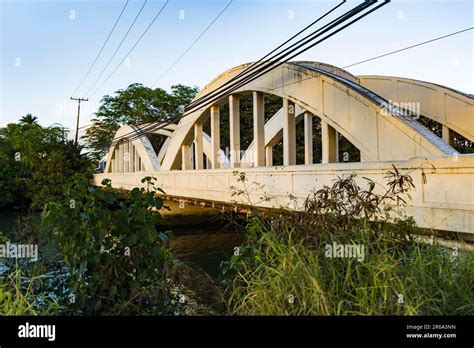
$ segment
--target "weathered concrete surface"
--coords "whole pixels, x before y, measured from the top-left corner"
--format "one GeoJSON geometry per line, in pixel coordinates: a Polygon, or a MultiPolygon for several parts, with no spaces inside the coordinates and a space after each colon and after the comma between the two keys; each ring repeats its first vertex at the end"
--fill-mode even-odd
{"type": "MultiPolygon", "coordinates": [[[[389,102],[352,81],[310,65],[286,63],[248,84],[238,89],[234,93],[262,92],[277,95],[292,102],[326,122],[335,129],[359,149],[363,158],[369,160],[402,160],[417,156],[452,154],[456,151],[415,121],[387,108],[389,102]]],[[[208,104],[181,119],[173,136],[162,164],[162,170],[180,169],[181,163],[181,155],[180,148],[183,143],[190,143],[193,136],[193,128],[195,123],[208,117],[208,104]]],[[[228,70],[203,88],[197,98],[217,88],[245,69],[248,64],[228,70]]],[[[222,101],[214,104],[227,103],[229,98],[225,97],[222,101]]],[[[261,148],[254,151],[261,153],[261,148]]]]}
{"type": "Polygon", "coordinates": [[[474,99],[470,96],[464,93],[442,86],[433,83],[405,78],[388,76],[377,76],[366,75],[358,77],[361,85],[373,91],[386,99],[399,104],[419,103],[421,114],[432,119],[453,130],[463,136],[470,141],[474,141],[474,99]]]}
{"type": "Polygon", "coordinates": [[[406,215],[413,216],[419,227],[449,231],[462,232],[474,235],[474,155],[464,155],[456,157],[434,157],[414,158],[408,161],[381,162],[341,163],[318,164],[302,166],[246,168],[240,170],[246,174],[248,195],[233,196],[233,191],[245,189],[243,183],[238,181],[238,177],[232,169],[142,172],[134,173],[116,173],[98,174],[94,176],[94,183],[98,186],[103,178],[111,178],[113,187],[128,189],[142,185],[139,180],[146,175],[151,175],[157,178],[157,185],[170,195],[181,197],[201,199],[218,202],[233,202],[243,204],[251,204],[262,207],[286,207],[300,210],[304,201],[311,191],[320,189],[325,185],[331,185],[336,178],[356,173],[358,179],[363,183],[362,176],[376,181],[376,190],[383,193],[386,188],[385,174],[394,165],[403,172],[409,172],[416,188],[410,193],[412,197],[406,209],[406,215]],[[293,205],[291,196],[295,196],[297,205],[293,205]],[[262,197],[269,197],[268,202],[262,197]]]}
{"type": "MultiPolygon", "coordinates": [[[[413,216],[420,227],[465,233],[474,237],[473,211],[474,207],[473,177],[474,155],[461,155],[450,145],[453,130],[473,141],[474,127],[472,96],[435,84],[396,77],[370,76],[355,76],[347,71],[328,64],[313,62],[297,62],[284,64],[216,101],[200,108],[182,118],[178,125],[168,125],[156,132],[168,137],[157,155],[145,136],[128,143],[126,139],[110,149],[105,174],[95,175],[94,183],[99,185],[102,178],[110,178],[115,187],[129,189],[141,185],[140,179],[148,174],[158,178],[158,184],[169,196],[195,199],[205,203],[250,204],[263,208],[280,207],[299,209],[310,192],[330,184],[339,176],[357,174],[358,178],[367,177],[375,181],[380,192],[386,189],[384,175],[394,165],[412,176],[416,187],[406,210],[407,215],[413,216]],[[228,158],[220,147],[220,107],[230,102],[231,147],[234,152],[240,150],[239,127],[239,94],[250,94],[254,96],[254,139],[242,158],[228,158]],[[321,118],[322,134],[323,164],[310,165],[309,152],[312,130],[307,129],[312,116],[321,118]],[[443,124],[443,135],[441,139],[419,123],[403,109],[404,103],[419,103],[421,114],[443,124]],[[362,163],[337,163],[337,138],[340,133],[360,151],[362,163]],[[295,124],[305,116],[305,142],[306,166],[295,166],[295,124]],[[264,94],[271,94],[281,97],[285,106],[264,124],[264,94]],[[287,166],[272,167],[272,147],[284,137],[284,156],[287,166]],[[234,196],[234,191],[245,188],[235,175],[233,166],[246,173],[248,195],[234,196]],[[211,119],[211,136],[202,132],[203,124],[211,119]]],[[[244,64],[224,72],[203,88],[196,99],[218,88],[248,67],[244,64]]],[[[127,134],[137,126],[124,126],[116,133],[116,140],[127,134]]]]}

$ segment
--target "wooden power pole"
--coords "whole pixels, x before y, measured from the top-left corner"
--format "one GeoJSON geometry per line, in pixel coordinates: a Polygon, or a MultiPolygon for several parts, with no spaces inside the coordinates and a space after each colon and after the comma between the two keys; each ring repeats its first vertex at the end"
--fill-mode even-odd
{"type": "Polygon", "coordinates": [[[80,111],[80,107],[81,101],[88,101],[88,99],[80,98],[74,98],[72,97],[69,99],[73,100],[77,100],[78,102],[78,109],[76,125],[75,142],[78,143],[78,135],[79,127],[80,111]]]}

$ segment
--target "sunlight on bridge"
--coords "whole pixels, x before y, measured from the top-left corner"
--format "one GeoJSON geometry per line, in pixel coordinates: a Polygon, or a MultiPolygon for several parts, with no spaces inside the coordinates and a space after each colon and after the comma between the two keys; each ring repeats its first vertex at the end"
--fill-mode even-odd
{"type": "MultiPolygon", "coordinates": [[[[108,155],[104,173],[95,175],[95,183],[99,185],[103,178],[110,178],[115,187],[128,189],[140,185],[140,179],[147,174],[157,177],[158,183],[168,195],[212,202],[247,204],[264,207],[299,209],[310,192],[330,183],[336,178],[355,173],[359,178],[367,177],[375,181],[381,193],[386,188],[383,174],[394,166],[411,174],[416,185],[405,214],[413,216],[419,227],[467,233],[468,238],[473,238],[474,214],[474,155],[459,153],[455,148],[454,135],[469,141],[474,141],[474,104],[471,96],[452,89],[427,82],[388,76],[355,76],[345,70],[326,64],[314,62],[298,62],[284,64],[215,102],[203,105],[182,118],[178,124],[169,124],[153,132],[164,138],[158,149],[145,134],[136,136],[149,125],[133,126],[126,125],[119,129],[108,155]],[[252,97],[253,138],[246,148],[241,148],[241,99],[252,97]],[[245,199],[233,196],[231,187],[242,189],[236,171],[245,173],[250,182],[258,185],[245,199]],[[281,98],[282,107],[272,115],[265,115],[265,97],[281,98]],[[342,138],[360,155],[360,164],[340,149],[342,138]],[[229,147],[221,147],[223,121],[228,122],[227,136],[229,147]],[[440,134],[436,134],[420,122],[425,119],[439,126],[440,134]],[[282,142],[282,166],[274,164],[274,156],[282,142]],[[320,135],[321,148],[317,157],[314,150],[315,135],[320,135]],[[224,109],[229,119],[220,119],[224,109]],[[298,142],[304,145],[299,149],[305,153],[298,153],[298,142]],[[303,127],[303,133],[297,133],[297,127],[303,127]],[[297,158],[301,158],[303,163],[297,166],[297,158]]],[[[196,99],[217,89],[243,71],[250,65],[246,64],[228,70],[206,85],[196,99]]]]}

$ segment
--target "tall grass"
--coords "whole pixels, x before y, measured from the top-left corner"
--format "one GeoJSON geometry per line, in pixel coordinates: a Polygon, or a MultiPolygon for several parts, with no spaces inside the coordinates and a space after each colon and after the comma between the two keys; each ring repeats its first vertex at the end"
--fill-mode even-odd
{"type": "Polygon", "coordinates": [[[23,276],[21,270],[17,268],[12,271],[3,278],[5,279],[0,279],[0,316],[44,315],[48,315],[53,314],[58,311],[59,306],[53,298],[47,294],[41,293],[37,293],[35,290],[35,282],[41,280],[41,276],[37,277],[27,278],[23,276]]]}
{"type": "Polygon", "coordinates": [[[265,218],[258,216],[251,218],[246,230],[247,240],[240,250],[223,268],[228,283],[227,300],[231,314],[255,315],[474,315],[474,253],[465,251],[448,249],[436,244],[420,243],[414,235],[418,232],[411,219],[388,222],[384,201],[403,202],[402,195],[407,193],[411,184],[397,171],[391,174],[390,182],[397,186],[384,195],[378,196],[372,193],[370,182],[368,191],[355,184],[354,178],[340,179],[331,187],[326,187],[307,198],[305,211],[280,217],[265,218]],[[326,254],[327,246],[334,244],[364,247],[364,259],[350,257],[330,257],[326,254]]]}

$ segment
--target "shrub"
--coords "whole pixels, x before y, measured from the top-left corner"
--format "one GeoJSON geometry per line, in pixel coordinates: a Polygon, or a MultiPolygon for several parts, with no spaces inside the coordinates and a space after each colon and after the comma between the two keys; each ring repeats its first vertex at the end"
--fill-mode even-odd
{"type": "Polygon", "coordinates": [[[66,192],[64,200],[60,203],[49,203],[43,213],[41,226],[58,246],[69,272],[67,281],[70,291],[68,298],[70,307],[84,314],[119,313],[136,313],[145,304],[152,310],[163,311],[168,298],[165,281],[175,261],[169,246],[170,233],[157,233],[155,226],[159,223],[163,223],[163,219],[157,210],[162,208],[164,202],[155,196],[156,192],[153,182],[154,178],[146,177],[141,181],[147,184],[147,188],[135,188],[120,198],[119,193],[112,188],[110,180],[103,180],[104,188],[92,187],[85,176],[76,176],[73,183],[66,192]]]}

